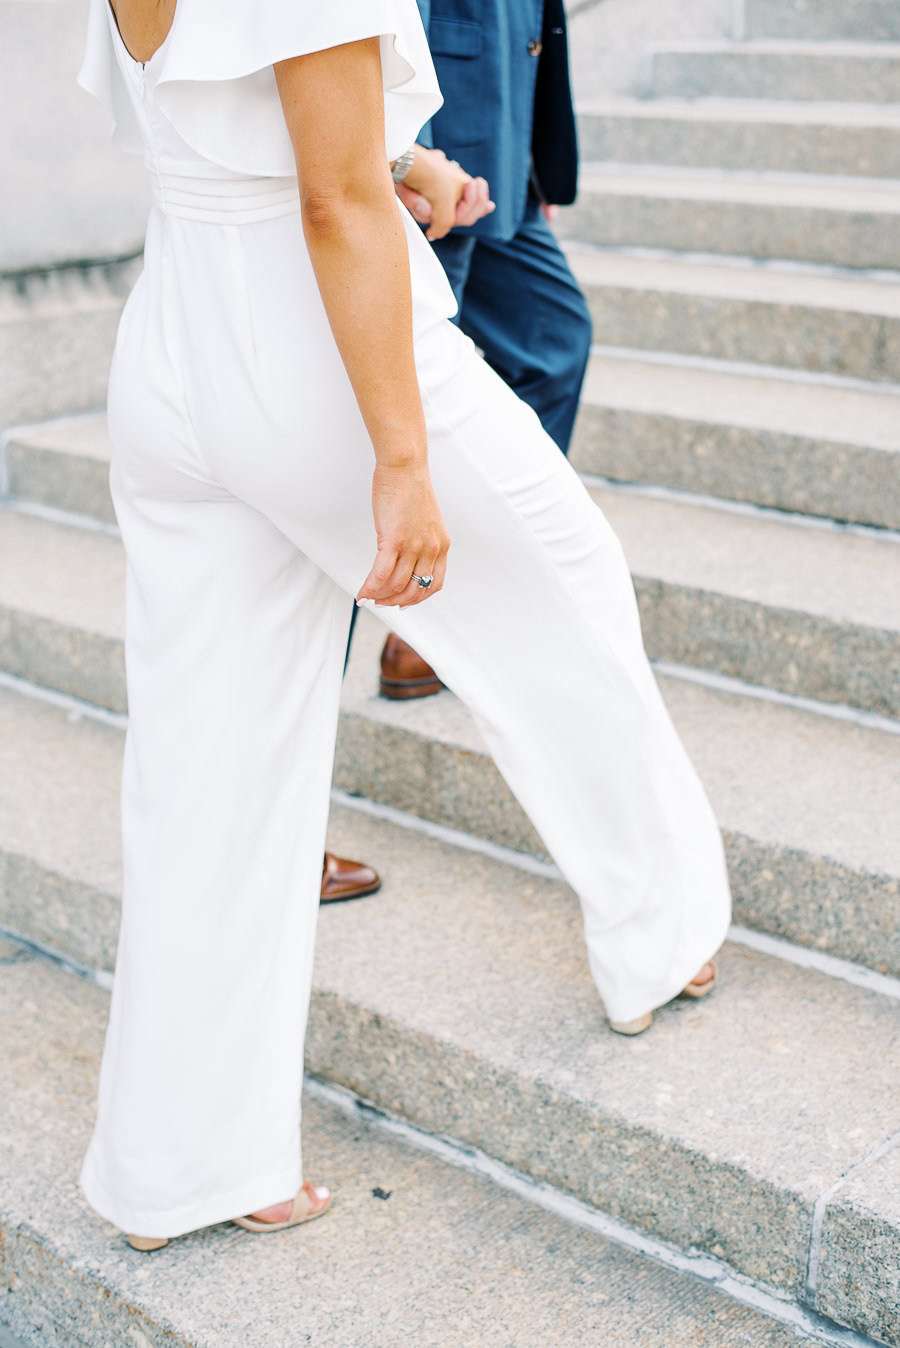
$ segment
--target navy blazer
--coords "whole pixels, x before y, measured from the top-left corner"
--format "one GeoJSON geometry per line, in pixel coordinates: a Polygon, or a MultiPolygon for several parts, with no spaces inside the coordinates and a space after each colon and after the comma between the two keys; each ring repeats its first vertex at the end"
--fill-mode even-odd
{"type": "Polygon", "coordinates": [[[471,228],[477,236],[509,240],[523,221],[532,173],[532,156],[546,155],[548,185],[542,195],[562,205],[574,198],[577,155],[566,49],[565,16],[562,0],[545,0],[528,0],[418,0],[445,103],[419,138],[422,143],[436,145],[473,175],[486,177],[497,210],[471,228]]]}

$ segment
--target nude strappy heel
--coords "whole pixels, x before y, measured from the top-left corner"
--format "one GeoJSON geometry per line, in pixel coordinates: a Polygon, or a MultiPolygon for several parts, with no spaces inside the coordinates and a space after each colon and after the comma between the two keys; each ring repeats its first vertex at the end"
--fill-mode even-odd
{"type": "MultiPolygon", "coordinates": [[[[711,978],[701,983],[691,982],[678,994],[678,998],[693,999],[698,999],[710,994],[716,985],[718,976],[718,964],[715,958],[706,962],[712,965],[713,973],[711,978]]],[[[614,1032],[626,1036],[635,1036],[647,1030],[652,1025],[653,1013],[648,1011],[642,1016],[633,1020],[623,1022],[609,1020],[609,1026],[614,1032]]]]}
{"type": "MultiPolygon", "coordinates": [[[[331,1205],[331,1194],[323,1185],[313,1189],[309,1182],[304,1182],[294,1198],[290,1216],[286,1220],[279,1222],[268,1222],[248,1217],[241,1217],[233,1219],[234,1224],[255,1233],[266,1233],[280,1231],[314,1219],[324,1214],[331,1205]]],[[[168,1238],[142,1237],[128,1234],[126,1238],[131,1247],[140,1251],[149,1252],[165,1247],[169,1242],[168,1238]]]]}
{"type": "Polygon", "coordinates": [[[331,1193],[323,1186],[314,1189],[305,1181],[294,1198],[291,1214],[288,1219],[281,1222],[268,1222],[248,1217],[233,1218],[234,1224],[255,1233],[265,1233],[283,1230],[314,1219],[323,1214],[330,1207],[331,1193]],[[318,1202],[320,1206],[314,1206],[318,1202]]]}

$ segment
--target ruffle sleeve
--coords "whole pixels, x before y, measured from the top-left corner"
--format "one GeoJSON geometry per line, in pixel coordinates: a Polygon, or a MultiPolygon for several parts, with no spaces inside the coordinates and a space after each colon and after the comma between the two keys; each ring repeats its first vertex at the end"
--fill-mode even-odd
{"type": "MultiPolygon", "coordinates": [[[[443,102],[415,0],[196,0],[177,0],[172,30],[152,61],[157,102],[183,140],[204,158],[236,172],[264,176],[293,176],[294,158],[272,68],[279,61],[369,37],[380,38],[385,104],[386,153],[393,160],[406,149],[443,102]]],[[[107,0],[92,0],[86,54],[78,82],[106,106],[116,123],[116,140],[124,149],[139,149],[138,131],[113,50],[107,0]]]]}

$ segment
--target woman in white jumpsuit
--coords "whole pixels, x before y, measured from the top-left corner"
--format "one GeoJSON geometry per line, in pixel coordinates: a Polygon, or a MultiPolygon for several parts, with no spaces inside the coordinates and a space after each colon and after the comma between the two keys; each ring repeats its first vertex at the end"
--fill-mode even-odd
{"type": "MultiPolygon", "coordinates": [[[[106,0],[93,0],[81,83],[112,111],[123,148],[143,151],[154,189],[143,272],[123,314],[110,381],[111,484],[128,560],[126,650],[130,717],[123,782],[124,898],[120,943],[95,1130],[81,1179],[91,1205],[126,1231],[159,1240],[286,1201],[301,1185],[300,1111],[303,1053],[341,677],[351,605],[376,555],[372,505],[373,446],[323,302],[305,239],[297,167],[272,64],[379,37],[388,162],[402,154],[441,101],[414,0],[178,0],[169,34],[145,65],[129,56],[106,0]]],[[[643,651],[634,593],[618,541],[571,468],[537,422],[449,320],[454,300],[428,244],[400,205],[411,273],[415,362],[425,417],[431,478],[452,545],[444,588],[421,604],[377,608],[472,709],[495,760],[582,903],[589,964],[610,1021],[632,1022],[679,994],[724,941],[730,900],[719,833],[704,793],[670,722],[643,651]]]]}

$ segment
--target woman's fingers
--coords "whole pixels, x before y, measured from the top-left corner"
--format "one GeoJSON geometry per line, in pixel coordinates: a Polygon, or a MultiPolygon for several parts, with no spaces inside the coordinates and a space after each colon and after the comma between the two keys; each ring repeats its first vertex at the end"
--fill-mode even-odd
{"type": "Polygon", "coordinates": [[[431,204],[425,196],[401,184],[397,185],[396,191],[398,196],[419,224],[426,224],[431,220],[432,214],[431,204]]]}
{"type": "Polygon", "coordinates": [[[370,573],[357,595],[358,600],[371,599],[378,605],[406,607],[421,602],[439,592],[443,585],[446,572],[448,541],[438,553],[425,555],[407,552],[397,556],[396,549],[380,550],[370,573]],[[431,577],[431,586],[421,586],[419,580],[431,577]],[[391,558],[396,559],[391,566],[391,558]]]}
{"type": "Polygon", "coordinates": [[[443,586],[446,573],[447,561],[447,554],[444,550],[428,568],[424,562],[419,562],[415,567],[408,590],[401,600],[400,606],[405,608],[411,605],[420,603],[438,593],[443,586]],[[432,576],[432,584],[427,587],[420,586],[416,577],[426,578],[432,576]]]}
{"type": "Polygon", "coordinates": [[[386,546],[379,546],[375,560],[369,574],[357,594],[357,600],[369,599],[379,602],[387,598],[389,592],[388,586],[396,567],[399,555],[397,549],[386,546]]]}

